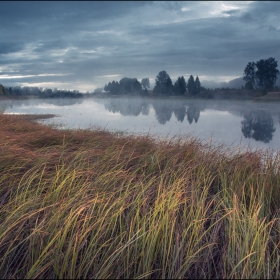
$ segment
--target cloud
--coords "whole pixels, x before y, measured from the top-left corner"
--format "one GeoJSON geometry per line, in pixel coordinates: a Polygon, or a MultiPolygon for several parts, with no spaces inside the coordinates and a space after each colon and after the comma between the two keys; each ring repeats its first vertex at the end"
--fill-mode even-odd
{"type": "Polygon", "coordinates": [[[96,87],[102,87],[111,80],[126,77],[156,77],[159,71],[165,70],[172,76],[177,77],[189,72],[199,76],[234,77],[240,77],[247,63],[272,56],[280,60],[280,44],[278,16],[280,12],[278,3],[245,1],[239,2],[113,2],[92,1],[73,2],[1,2],[0,31],[1,35],[0,52],[0,62],[2,75],[13,76],[10,71],[17,71],[15,76],[22,78],[0,78],[1,83],[11,81],[36,83],[63,83],[81,88],[87,87],[90,92],[96,87]],[[45,73],[52,73],[54,76],[38,76],[45,73]],[[71,75],[59,75],[62,73],[74,73],[71,75]]]}
{"type": "Polygon", "coordinates": [[[240,21],[246,23],[252,22],[253,20],[253,18],[251,14],[249,13],[245,13],[240,16],[240,21]]]}
{"type": "Polygon", "coordinates": [[[33,77],[45,77],[62,76],[71,75],[72,73],[68,73],[63,74],[46,74],[30,75],[1,75],[0,73],[0,79],[21,79],[33,77]]]}
{"type": "Polygon", "coordinates": [[[229,10],[223,11],[223,14],[231,16],[232,15],[238,14],[237,13],[241,10],[237,9],[233,9],[229,10]]]}
{"type": "Polygon", "coordinates": [[[17,52],[23,49],[23,44],[19,42],[15,43],[0,42],[0,55],[12,53],[17,52]]]}

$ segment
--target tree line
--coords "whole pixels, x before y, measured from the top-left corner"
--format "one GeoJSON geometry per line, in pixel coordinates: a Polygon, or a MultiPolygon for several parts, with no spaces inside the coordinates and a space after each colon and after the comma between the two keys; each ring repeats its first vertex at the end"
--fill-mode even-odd
{"type": "MultiPolygon", "coordinates": [[[[187,93],[193,96],[198,96],[202,89],[205,89],[201,85],[198,75],[195,80],[191,74],[187,82],[183,76],[179,77],[178,78],[173,85],[171,78],[165,70],[158,72],[155,81],[155,86],[152,92],[157,95],[183,95],[187,93]]],[[[130,93],[139,94],[148,94],[148,88],[150,88],[150,82],[149,78],[143,78],[140,83],[136,78],[128,78],[124,77],[119,82],[114,80],[105,85],[104,90],[106,93],[113,94],[132,94],[130,93]]]]}
{"type": "MultiPolygon", "coordinates": [[[[183,76],[177,78],[173,86],[171,78],[165,70],[158,72],[155,81],[155,85],[152,91],[154,95],[185,95],[208,98],[213,97],[212,90],[204,88],[201,84],[198,75],[195,80],[193,75],[190,76],[187,82],[183,76]]],[[[249,62],[244,70],[243,77],[246,83],[244,88],[248,90],[261,90],[265,93],[269,90],[277,89],[274,87],[279,73],[277,61],[271,57],[267,59],[262,59],[256,62],[249,62]]],[[[150,82],[149,78],[143,78],[140,83],[136,78],[130,78],[124,77],[119,82],[114,80],[105,85],[104,90],[107,94],[119,94],[124,95],[133,94],[148,95],[148,89],[150,89],[150,82]]],[[[44,89],[36,87],[12,87],[6,88],[0,85],[0,94],[9,95],[33,95],[43,97],[80,97],[84,96],[76,90],[71,91],[69,90],[59,90],[55,89],[53,90],[49,88],[44,89]]],[[[103,88],[97,88],[92,94],[103,94],[103,88]]]]}
{"type": "Polygon", "coordinates": [[[82,97],[83,95],[77,90],[71,90],[73,91],[67,90],[61,90],[46,88],[45,89],[37,87],[22,87],[18,86],[14,87],[4,87],[0,84],[1,90],[0,88],[0,93],[7,96],[22,96],[29,95],[41,97],[54,97],[52,98],[59,97],[82,97]]]}
{"type": "MultiPolygon", "coordinates": [[[[262,59],[256,62],[249,62],[245,68],[243,75],[243,78],[246,83],[244,88],[248,90],[252,90],[254,89],[267,91],[274,89],[277,78],[279,74],[278,65],[276,59],[271,57],[267,59],[262,59]]],[[[165,70],[158,72],[155,81],[155,86],[152,92],[157,95],[183,95],[188,94],[189,96],[208,97],[208,98],[212,97],[211,90],[205,88],[201,85],[198,75],[195,80],[191,74],[187,82],[183,76],[179,77],[178,78],[173,85],[171,78],[165,70]]],[[[109,82],[104,88],[105,92],[112,94],[124,94],[135,93],[146,94],[148,93],[147,88],[150,88],[150,83],[149,78],[143,78],[140,83],[136,78],[122,78],[119,82],[115,81],[109,82]]]]}

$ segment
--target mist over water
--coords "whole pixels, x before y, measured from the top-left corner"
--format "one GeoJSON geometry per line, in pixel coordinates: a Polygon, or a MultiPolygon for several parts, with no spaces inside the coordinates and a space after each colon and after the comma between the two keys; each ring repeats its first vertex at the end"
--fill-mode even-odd
{"type": "Polygon", "coordinates": [[[119,131],[131,134],[148,134],[158,137],[172,137],[190,134],[207,142],[222,143],[229,145],[249,145],[253,148],[267,148],[280,149],[280,108],[278,103],[260,103],[249,101],[192,100],[169,98],[164,99],[150,98],[122,98],[112,97],[106,98],[85,99],[80,98],[42,99],[14,100],[4,100],[0,102],[0,111],[9,114],[57,114],[54,118],[41,121],[47,124],[54,124],[61,128],[79,128],[84,129],[98,127],[113,131],[119,131]]]}

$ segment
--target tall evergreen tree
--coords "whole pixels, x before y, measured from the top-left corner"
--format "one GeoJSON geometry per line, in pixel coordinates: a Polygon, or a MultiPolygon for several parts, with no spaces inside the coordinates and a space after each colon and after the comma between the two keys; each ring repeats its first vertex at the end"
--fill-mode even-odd
{"type": "Polygon", "coordinates": [[[187,87],[187,88],[190,95],[195,95],[196,93],[196,88],[194,78],[191,74],[188,80],[187,87]]]}
{"type": "Polygon", "coordinates": [[[183,95],[186,91],[187,86],[186,83],[186,82],[183,76],[182,77],[178,77],[178,78],[174,85],[174,89],[175,93],[179,95],[183,95]]]}
{"type": "Polygon", "coordinates": [[[141,83],[136,79],[138,78],[133,78],[132,81],[132,87],[131,91],[135,93],[141,93],[142,89],[141,83]]]}
{"type": "Polygon", "coordinates": [[[197,75],[195,82],[195,93],[198,94],[200,93],[201,88],[201,84],[199,79],[197,75]]]}
{"type": "Polygon", "coordinates": [[[155,86],[153,90],[154,93],[161,94],[171,94],[173,90],[172,80],[171,80],[169,75],[168,75],[166,71],[162,70],[164,71],[159,72],[155,80],[155,86]]]}

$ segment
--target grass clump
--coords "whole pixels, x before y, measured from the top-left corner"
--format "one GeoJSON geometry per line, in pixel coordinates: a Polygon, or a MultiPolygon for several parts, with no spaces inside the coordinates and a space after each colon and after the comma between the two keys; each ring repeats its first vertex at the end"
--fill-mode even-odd
{"type": "Polygon", "coordinates": [[[120,136],[101,130],[58,130],[33,122],[30,116],[10,116],[0,115],[0,275],[4,278],[211,278],[279,278],[280,253],[279,216],[280,203],[279,192],[279,153],[273,155],[267,151],[237,153],[232,149],[212,148],[191,137],[185,139],[156,141],[148,137],[120,136]]]}

